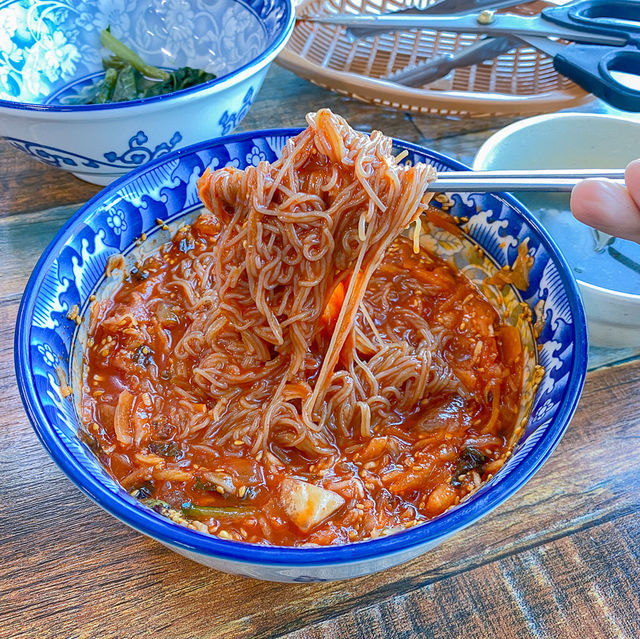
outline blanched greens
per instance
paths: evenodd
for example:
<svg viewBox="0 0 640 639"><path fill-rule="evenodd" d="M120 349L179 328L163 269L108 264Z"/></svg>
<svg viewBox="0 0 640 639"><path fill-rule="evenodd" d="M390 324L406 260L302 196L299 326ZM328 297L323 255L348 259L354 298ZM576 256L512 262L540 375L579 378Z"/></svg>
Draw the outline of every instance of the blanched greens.
<svg viewBox="0 0 640 639"><path fill-rule="evenodd" d="M133 51L112 35L109 27L101 31L101 44L114 54L103 60L104 78L94 86L89 94L81 103L88 104L102 104L112 102L120 102L167 94L204 83L215 78L215 75L206 71L189 67L182 67L172 72L168 72L146 63Z"/></svg>

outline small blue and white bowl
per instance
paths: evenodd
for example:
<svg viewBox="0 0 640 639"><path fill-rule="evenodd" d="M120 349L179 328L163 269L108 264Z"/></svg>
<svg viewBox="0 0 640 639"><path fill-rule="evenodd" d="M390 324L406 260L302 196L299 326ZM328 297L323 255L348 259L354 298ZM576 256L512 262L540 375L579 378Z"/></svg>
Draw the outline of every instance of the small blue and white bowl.
<svg viewBox="0 0 640 639"><path fill-rule="evenodd" d="M135 168L170 151L202 140L229 134L236 128L254 101L269 66L291 35L295 17L292 0L51 0L0 0L0 133L10 144L44 163L70 171L83 180L104 185ZM102 75L100 31L107 27L149 63L169 70L184 66L202 68L217 75L215 80L170 94L121 103L101 105L78 105L71 103Z"/></svg>
<svg viewBox="0 0 640 639"><path fill-rule="evenodd" d="M197 180L207 167L235 166L240 168L277 158L287 140L298 131L281 129L239 134L185 148L152 161L103 190L68 221L41 257L27 285L18 315L15 344L17 378L24 405L38 437L57 464L84 493L118 519L188 558L227 572L268 580L299 582L344 579L383 570L420 555L496 508L531 478L558 444L575 410L585 378L587 355L585 316L575 282L567 265L548 235L518 202L506 194L451 194L454 215L469 217L465 242L482 246L496 269L515 261L518 245L527 237L529 253L534 259L529 285L519 298L544 319L544 327L532 349L534 359L546 369L536 393L531 392L530 409L522 423L518 442L506 464L474 494L432 521L385 537L334 547L287 548L262 546L222 539L179 526L136 501L106 473L97 459L77 437L79 423L76 402L62 398L57 368L61 366L71 380L77 402L87 321L78 326L66 316L74 305L80 308L80 316L86 317L90 295L108 295L112 280L104 278L108 257L121 252L130 261L168 240L171 233L165 226L174 228L196 216L201 206L197 193ZM397 150L407 149L409 162L429 161L439 170L465 170L462 164L421 147L398 141ZM138 240L144 232L147 238L140 247Z"/></svg>

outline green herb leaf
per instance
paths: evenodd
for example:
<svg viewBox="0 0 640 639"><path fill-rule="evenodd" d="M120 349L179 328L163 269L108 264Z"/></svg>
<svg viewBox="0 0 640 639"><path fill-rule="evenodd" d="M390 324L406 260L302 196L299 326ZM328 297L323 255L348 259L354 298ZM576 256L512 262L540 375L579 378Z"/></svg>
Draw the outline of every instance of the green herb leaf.
<svg viewBox="0 0 640 639"><path fill-rule="evenodd" d="M167 79L161 82L154 83L143 92L143 97L151 97L175 92L187 88L201 84L215 78L215 74L210 73L203 70L186 67L182 67L171 73Z"/></svg>
<svg viewBox="0 0 640 639"><path fill-rule="evenodd" d="M178 443L173 441L162 442L160 441L151 441L148 446L149 450L154 454L167 458L171 458L177 460L181 459L184 455Z"/></svg>
<svg viewBox="0 0 640 639"><path fill-rule="evenodd" d="M458 486L462 484L461 477L474 470L479 470L487 460L487 458L483 453L472 447L465 447L465 448L459 458L457 467L452 479L451 484L454 486Z"/></svg>
<svg viewBox="0 0 640 639"><path fill-rule="evenodd" d="M118 57L127 62L142 74L150 78L164 80L168 78L169 74L165 71L151 65L147 64L133 51L110 33L110 27L105 28L101 31L101 42L104 47L108 49Z"/></svg>
<svg viewBox="0 0 640 639"><path fill-rule="evenodd" d="M104 79L95 85L89 96L81 99L79 103L94 104L129 101L140 98L157 96L171 93L195 86L214 79L215 75L206 71L185 66L171 73L165 71L144 62L139 56L111 34L109 26L101 32L101 43L114 54L103 58L102 62L105 73Z"/></svg>
<svg viewBox="0 0 640 639"><path fill-rule="evenodd" d="M250 515L255 514L255 509L247 506L231 507L214 507L198 506L194 505L190 502L187 502L182 505L182 511L184 515L196 519L216 518L217 519L234 519L244 517Z"/></svg>
<svg viewBox="0 0 640 639"><path fill-rule="evenodd" d="M138 95L135 70L130 64L118 73L115 88L114 88L111 101L116 102L130 101L136 99ZM107 71L112 71L111 69Z"/></svg>
<svg viewBox="0 0 640 639"><path fill-rule="evenodd" d="M114 69L108 69L103 79L96 85L92 94L86 101L87 104L103 104L111 101L111 100L118 77L118 72Z"/></svg>

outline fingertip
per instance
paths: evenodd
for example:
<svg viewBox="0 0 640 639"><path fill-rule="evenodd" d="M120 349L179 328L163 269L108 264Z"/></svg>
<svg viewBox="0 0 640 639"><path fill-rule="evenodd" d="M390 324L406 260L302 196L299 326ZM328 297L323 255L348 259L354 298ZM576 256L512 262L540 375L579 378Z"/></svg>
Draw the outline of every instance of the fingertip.
<svg viewBox="0 0 640 639"><path fill-rule="evenodd" d="M625 170L625 183L631 197L634 201L636 205L640 208L640 159L636 159L628 164Z"/></svg>
<svg viewBox="0 0 640 639"><path fill-rule="evenodd" d="M605 232L618 237L640 241L640 211L626 187L613 181L593 178L581 182L573 189L570 202L572 212L575 218L589 226L597 228Z"/></svg>
<svg viewBox="0 0 640 639"><path fill-rule="evenodd" d="M606 220L602 220L603 208L609 208L602 206L603 192L604 188L602 180L591 178L580 181L572 190L570 201L570 207L573 214L578 220L590 226L596 226Z"/></svg>

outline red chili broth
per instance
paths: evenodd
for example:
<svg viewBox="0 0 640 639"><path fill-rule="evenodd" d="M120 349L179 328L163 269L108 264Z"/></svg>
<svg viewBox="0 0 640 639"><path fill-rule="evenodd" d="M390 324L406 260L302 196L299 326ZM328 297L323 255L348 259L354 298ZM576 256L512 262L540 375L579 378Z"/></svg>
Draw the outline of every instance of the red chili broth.
<svg viewBox="0 0 640 639"><path fill-rule="evenodd" d="M284 462L281 469L267 466L265 456L251 458L247 443L209 444L215 454L197 448L199 437L179 439L175 428L166 418L168 407L182 401L177 389L185 388L198 399L196 410L210 411L214 400L190 382L190 366L176 362L171 351L186 329L188 303L176 289L158 312L158 286L180 262L206 250L212 240L206 213L192 227L181 230L174 239L128 276L112 300L93 303L91 325L92 344L87 350L83 413L85 436L108 471L128 490L139 497L161 500L180 513L184 504L187 521L190 506L248 509L246 514L216 517L195 516L198 528L228 538L275 545L334 544L360 540L425 521L440 514L476 488L502 465L519 411L523 373L523 354L513 330L503 326L495 309L462 273L425 249L414 255L410 242L402 237L395 241L369 285L366 300L382 287L388 287L389 310L370 309L377 328L395 326L398 335L402 334L401 309L410 308L418 312L431 327L444 327L450 334L443 351L447 362L469 392L467 397L443 394L425 399L412 412L376 426L372 437L362 437L357 427L349 438L338 439L339 457L331 462L308 458L300 450L272 447L271 452ZM363 480L364 496L349 499L336 513L306 533L290 522L278 499L279 484L287 476L334 488L339 481ZM121 391L131 392L133 417L146 434L141 443L124 445L117 439L112 424ZM232 493L203 489L202 472L212 472L229 478ZM321 359L331 334L327 330L316 342L312 356ZM370 330L360 316L362 330Z"/></svg>

